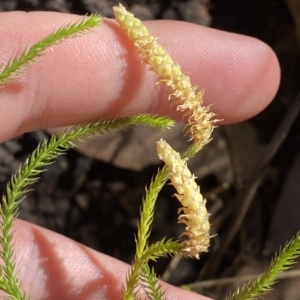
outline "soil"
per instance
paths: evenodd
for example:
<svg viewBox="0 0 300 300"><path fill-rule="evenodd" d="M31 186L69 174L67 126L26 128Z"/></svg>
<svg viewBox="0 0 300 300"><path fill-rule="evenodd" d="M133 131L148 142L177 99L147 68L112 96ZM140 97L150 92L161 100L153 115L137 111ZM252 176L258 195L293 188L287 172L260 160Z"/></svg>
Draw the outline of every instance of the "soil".
<svg viewBox="0 0 300 300"><path fill-rule="evenodd" d="M264 41L272 47L278 56L282 71L282 78L279 91L271 105L256 117L241 124L223 127L216 130L213 144L206 146L203 161L211 160L210 165L203 167L197 162L196 173L201 189L208 202L208 207L211 214L212 234L218 234L213 238L209 253L202 256L200 261L172 259L172 266L178 268L170 272L171 259L164 259L155 264L156 270L164 280L176 285L191 284L200 293L216 299L223 299L228 290L233 288L236 282L242 283L244 274L257 274L264 270L274 252L300 229L300 220L297 213L300 204L299 178L300 174L300 138L299 134L300 120L296 113L299 106L300 58L299 44L300 38L298 27L300 16L293 1L254 0L250 1L234 0L196 0L184 1L176 0L158 1L154 0L136 1L121 1L138 16L144 20L165 18L182 20L255 37ZM71 150L62 156L42 174L41 179L21 204L21 218L63 234L88 246L131 264L135 251L134 236L137 230L136 225L144 189L159 166L159 162L145 162L137 169L123 167L122 160L94 158L76 150ZM107 17L113 17L111 7L119 1L99 0L26 0L1 0L0 11L23 10L50 10L82 14L100 12ZM11 175L41 141L50 136L47 132L40 131L25 134L0 146L0 185L2 193ZM158 200L151 242L165 237L177 236L181 233L176 221L177 204L172 196L174 192L170 186L166 186ZM275 289L271 299L300 299L298 272L291 281L284 280ZM222 284L220 278L229 278L227 284ZM136 133L130 132L130 139L136 139ZM119 153L126 150L118 148Z"/></svg>

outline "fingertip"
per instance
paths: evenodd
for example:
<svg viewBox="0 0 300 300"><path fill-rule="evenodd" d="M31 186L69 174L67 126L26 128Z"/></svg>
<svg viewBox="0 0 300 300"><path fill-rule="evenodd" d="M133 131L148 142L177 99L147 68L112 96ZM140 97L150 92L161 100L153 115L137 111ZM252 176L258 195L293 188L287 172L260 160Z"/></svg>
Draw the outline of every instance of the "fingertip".
<svg viewBox="0 0 300 300"><path fill-rule="evenodd" d="M248 40L243 39L232 54L235 58L230 62L227 72L224 72L224 85L220 84L219 87L216 104L212 106L216 114L221 116L226 124L235 123L251 118L256 115L266 108L274 98L278 90L280 79L280 68L278 60L273 50L268 45L261 41L253 38L246 37Z"/></svg>
<svg viewBox="0 0 300 300"><path fill-rule="evenodd" d="M23 287L28 295L35 299L43 299L46 295L48 299L68 298L73 299L94 299L96 295L100 299L119 299L121 295L122 286L125 282L129 267L128 265L116 259L100 253L74 241L48 230L21 220L17 220L15 224L16 231L14 236L15 242L14 248L16 256L16 263ZM162 289L165 291L166 299L178 300L182 299L197 300L210 300L209 298L170 285L166 283L162 283Z"/></svg>

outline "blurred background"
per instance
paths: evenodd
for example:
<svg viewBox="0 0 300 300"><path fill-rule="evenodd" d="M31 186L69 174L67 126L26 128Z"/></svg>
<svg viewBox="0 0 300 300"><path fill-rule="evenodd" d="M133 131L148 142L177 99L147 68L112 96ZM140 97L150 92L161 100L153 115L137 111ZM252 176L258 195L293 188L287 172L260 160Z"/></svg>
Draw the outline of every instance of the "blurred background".
<svg viewBox="0 0 300 300"><path fill-rule="evenodd" d="M214 133L214 138L189 165L196 176L202 192L206 198L211 216L212 234L217 234L212 240L209 253L202 255L200 260L160 259L155 267L161 278L175 285L187 284L199 293L221 300L229 291L265 270L276 250L299 231L300 225L300 119L298 115L300 105L300 0L194 0L136 1L120 1L141 20L162 19L175 19L256 37L270 45L276 53L281 64L282 76L280 88L275 99L268 108L251 120L235 125L218 127ZM21 204L21 218L63 234L90 247L129 263L133 260L135 250L134 234L137 230L137 220L145 187L150 181L160 164L155 152L155 141L163 136L177 150L185 149L185 143L182 139L182 123L174 131L162 133L146 128L134 128L111 137L101 137L80 145L78 150L71 150L51 165ZM97 0L0 0L0 11L23 10L27 11L42 10L83 14L99 12L106 17L113 17L112 6L117 5L119 1ZM11 175L39 143L50 135L45 130L26 134L0 145L0 187L2 193ZM174 192L173 188L167 185L160 195L157 204L153 230L150 240L155 241L164 237L178 237L183 230L177 223L177 203L172 196ZM297 266L285 273L272 294L264 299L300 299L300 270Z"/></svg>

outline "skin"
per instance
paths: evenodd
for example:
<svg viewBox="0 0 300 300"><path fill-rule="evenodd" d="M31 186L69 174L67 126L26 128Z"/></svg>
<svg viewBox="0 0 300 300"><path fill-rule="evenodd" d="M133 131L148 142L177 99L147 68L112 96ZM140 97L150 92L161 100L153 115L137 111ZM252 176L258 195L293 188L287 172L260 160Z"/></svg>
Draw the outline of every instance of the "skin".
<svg viewBox="0 0 300 300"><path fill-rule="evenodd" d="M105 20L103 24L92 32L52 47L29 69L0 89L0 142L10 139L25 132L42 128L48 128L81 123L111 116L122 116L145 112L167 115L180 121L181 117L170 105L166 88L155 84L156 78L141 62L133 46L113 20ZM280 77L279 64L273 51L265 44L253 38L224 32L186 23L171 21L153 21L144 23L190 76L193 83L200 87L205 87L205 105L213 104L211 109L223 123L232 123L242 121L255 115L265 108L273 98L278 88ZM128 265L104 255L62 236L23 221L16 221L15 244L16 263L25 290L32 299L99 299L114 300L121 299L120 291L128 270ZM22 49L45 36L62 25L78 20L78 16L56 13L35 12L31 13L13 12L0 14L0 61L5 62ZM167 294L167 299L175 299L203 300L207 298L164 284Z"/></svg>

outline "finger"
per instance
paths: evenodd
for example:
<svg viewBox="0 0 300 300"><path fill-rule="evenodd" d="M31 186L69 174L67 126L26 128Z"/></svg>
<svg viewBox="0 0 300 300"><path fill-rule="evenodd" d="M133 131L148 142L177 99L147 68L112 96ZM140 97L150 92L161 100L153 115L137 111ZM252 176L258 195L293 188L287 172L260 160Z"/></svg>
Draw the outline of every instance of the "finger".
<svg viewBox="0 0 300 300"><path fill-rule="evenodd" d="M54 300L58 299L87 300L97 299L108 300L115 300L122 299L121 295L122 285L124 285L129 266L115 259L97 252L78 243L53 232L23 221L18 220L16 223L16 230L14 235L15 243L16 264L21 279L22 285L27 295L34 299ZM171 299L210 300L207 298L164 284L163 289L166 290L167 299Z"/></svg>
<svg viewBox="0 0 300 300"><path fill-rule="evenodd" d="M68 40L61 44L52 47L27 71L0 90L0 109L1 113L0 128L0 142L23 132L40 128L54 127L85 122L111 116L129 115L144 112L164 114L175 117L175 109L171 110L167 90L159 85L155 85L157 77L143 65L133 46L114 21L106 20L97 30L80 37ZM275 55L267 45L253 38L219 31L187 23L171 21L153 21L145 23L149 29L167 49L173 58L181 64L183 70L189 74L194 84L205 89L205 105L213 104L212 110L227 123L240 121L256 114L270 102L277 90L279 79L279 67ZM0 61L4 62L27 46L37 41L61 26L79 19L79 16L65 14L40 12L25 13L21 12L1 13L0 26L1 45L0 50Z"/></svg>

